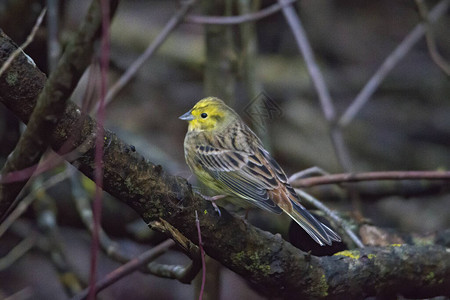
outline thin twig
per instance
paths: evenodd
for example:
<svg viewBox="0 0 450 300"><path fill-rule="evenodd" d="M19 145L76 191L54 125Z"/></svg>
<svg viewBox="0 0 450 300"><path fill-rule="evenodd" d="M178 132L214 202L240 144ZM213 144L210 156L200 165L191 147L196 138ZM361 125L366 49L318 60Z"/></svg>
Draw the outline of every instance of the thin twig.
<svg viewBox="0 0 450 300"><path fill-rule="evenodd" d="M21 300L32 299L35 294L35 290L30 286L27 286L19 291L3 299L6 300Z"/></svg>
<svg viewBox="0 0 450 300"><path fill-rule="evenodd" d="M283 6L282 10L288 24L296 40L299 49L304 57L305 63L315 89L318 95L323 113L330 127L329 133L335 150L336 155L340 163L344 170L348 171L352 169L350 157L347 150L339 127L336 126L336 112L328 89L326 85L325 81L316 61L305 31L297 14L292 6L285 6L288 4L287 0L277 0Z"/></svg>
<svg viewBox="0 0 450 300"><path fill-rule="evenodd" d="M351 159L343 137L341 129L336 122L336 112L328 89L319 67L315 60L314 55L305 31L298 15L292 5L283 8L283 13L297 42L298 47L304 57L305 63L313 84L319 97L322 111L328 123L329 129L329 133L335 154L341 166L344 171L350 171L353 169ZM355 214L361 215L358 195L353 193L351 198ZM286 3L286 0L278 0L278 2L282 4Z"/></svg>
<svg viewBox="0 0 450 300"><path fill-rule="evenodd" d="M59 18L58 14L60 6L60 0L45 0L48 8L47 21L47 49L48 69L50 72L54 70L58 62L59 56L60 58L61 48L58 39L59 22Z"/></svg>
<svg viewBox="0 0 450 300"><path fill-rule="evenodd" d="M193 15L189 15L185 17L185 22L190 23L202 24L219 25L232 25L239 24L256 21L266 17L275 13L281 10L285 6L293 3L299 0L286 0L285 4L276 3L269 6L259 11L241 15L237 16L211 16Z"/></svg>
<svg viewBox="0 0 450 300"><path fill-rule="evenodd" d="M296 40L298 47L304 58L310 77L319 97L326 120L332 122L336 117L335 109L331 99L330 94L322 74L315 60L313 51L312 50L305 31L297 14L292 6L285 6L288 4L287 0L277 0L283 6L282 10L288 24Z"/></svg>
<svg viewBox="0 0 450 300"><path fill-rule="evenodd" d="M294 180L291 184L295 187L307 187L328 184L333 184L349 182L384 180L421 180L425 179L432 180L450 180L450 171L383 171L381 172L353 173L349 173L335 174Z"/></svg>
<svg viewBox="0 0 450 300"><path fill-rule="evenodd" d="M9 67L12 62L33 40L35 35L41 24L43 20L43 18L46 12L46 8L44 8L37 19L35 24L31 32L28 36L25 42L12 53L7 60L2 66L0 69L0 77L4 72L8 67ZM35 65L34 61L27 55L24 53L27 57L28 60L34 65Z"/></svg>
<svg viewBox="0 0 450 300"><path fill-rule="evenodd" d="M30 235L26 237L17 245L6 255L0 259L0 271L3 271L10 266L19 259L30 250L32 249L35 244L37 239L35 235Z"/></svg>
<svg viewBox="0 0 450 300"><path fill-rule="evenodd" d="M198 239L201 257L202 265L202 279L200 291L199 296L199 300L202 300L205 285L206 277L206 266L204 249L203 248L201 235L200 222L199 222L197 210L195 212L195 219L198 235Z"/></svg>
<svg viewBox="0 0 450 300"><path fill-rule="evenodd" d="M113 86L109 90L106 96L105 105L108 105L112 100L120 91L131 79L137 72L140 67L144 64L144 62L150 58L168 37L173 30L180 24L184 17L197 0L186 0L181 3L181 6L175 14L168 21L163 29L159 34L147 48L144 53L139 56Z"/></svg>
<svg viewBox="0 0 450 300"><path fill-rule="evenodd" d="M423 36L426 32L426 26L422 23L415 26L415 27L386 59L380 67L356 97L338 121L338 124L343 127L348 125L373 94L381 83L395 66L411 49ZM450 4L450 0L442 0L433 8L428 17L429 22L432 23L436 22L447 10Z"/></svg>
<svg viewBox="0 0 450 300"><path fill-rule="evenodd" d="M34 165L26 168L19 169L21 170L12 171L5 175L0 177L0 184L4 184L11 183L28 179L32 176L37 176L43 173L56 167L65 161L71 162L77 159L81 156L92 147L92 140L95 136L88 138L79 146L69 152L64 151L66 150L70 150L69 147L71 147L69 142L67 142L59 149L58 153L56 153L49 151L45 157L40 160L38 166Z"/></svg>
<svg viewBox="0 0 450 300"><path fill-rule="evenodd" d="M46 190L44 190L36 194L36 198L35 205L33 205L34 212L36 216L36 220L43 237L47 239L49 257L59 276L60 282L68 296L73 296L82 290L83 282L80 276L78 276L69 262L68 256L65 243L62 237L61 230L58 225L57 216L58 211L55 206L55 199L48 194ZM43 176L39 176L33 183L33 186L37 186L42 185Z"/></svg>
<svg viewBox="0 0 450 300"><path fill-rule="evenodd" d="M75 168L71 168L67 171L71 173L70 180L72 191L77 211L83 223L92 235L94 228L93 212L91 208L90 203L85 191L80 184L80 180L79 175L75 173ZM109 238L109 237L101 227L99 229L99 238L100 244L102 248L107 255L114 260L119 262L124 263L128 262L131 258L126 255L120 248L118 244Z"/></svg>
<svg viewBox="0 0 450 300"><path fill-rule="evenodd" d="M352 241L356 244L358 248L364 248L364 244L362 242L351 229L347 223L335 213L318 200L316 199L312 196L300 189L295 189L296 193L304 199L322 211L328 216L339 226L343 229Z"/></svg>
<svg viewBox="0 0 450 300"><path fill-rule="evenodd" d="M164 264L152 262L146 266L147 267L140 270L144 273L148 273L162 278L175 279L181 282L189 285L199 272L201 268L201 261L200 263L193 259L190 263L185 266L179 265L174 265Z"/></svg>
<svg viewBox="0 0 450 300"><path fill-rule="evenodd" d="M148 225L153 229L164 233L171 237L175 242L192 261L188 266L176 266L164 265L153 263L148 266L149 272L159 277L176 279L183 283L190 283L202 268L202 258L200 248L189 239L188 239L177 229L163 219L158 220L160 221L153 221Z"/></svg>
<svg viewBox="0 0 450 300"><path fill-rule="evenodd" d="M336 154L338 160L340 165L344 171L353 171L353 166L350 155L344 140L341 128L334 122L330 122L330 131L331 141L335 150Z"/></svg>
<svg viewBox="0 0 450 300"><path fill-rule="evenodd" d="M149 250L134 258L127 263L119 267L107 275L102 279L95 283L95 288L96 294L102 290L110 286L119 280L123 278L142 267L144 265L155 259L166 252L171 247L176 244L172 239L168 239L163 242ZM77 300L86 299L88 295L89 290L85 289L79 294L72 298L72 300Z"/></svg>
<svg viewBox="0 0 450 300"><path fill-rule="evenodd" d="M450 76L450 65L441 55L438 50L432 27L428 17L429 13L428 9L424 0L415 0L417 6L421 17L425 26L426 32L426 40L428 49L431 57L435 64L448 76Z"/></svg>
<svg viewBox="0 0 450 300"><path fill-rule="evenodd" d="M0 238L4 234L9 227L25 212L28 207L36 198L36 194L41 192L59 183L64 180L68 177L68 172L63 172L55 175L50 178L44 182L37 188L31 192L25 197L23 199L20 203L11 213L4 221L4 222L0 224Z"/></svg>
<svg viewBox="0 0 450 300"><path fill-rule="evenodd" d="M319 167L315 166L314 166L312 167L311 167L295 173L291 175L288 179L288 182L292 183L293 182L299 179L313 176L313 174L317 174L323 176L330 174Z"/></svg>

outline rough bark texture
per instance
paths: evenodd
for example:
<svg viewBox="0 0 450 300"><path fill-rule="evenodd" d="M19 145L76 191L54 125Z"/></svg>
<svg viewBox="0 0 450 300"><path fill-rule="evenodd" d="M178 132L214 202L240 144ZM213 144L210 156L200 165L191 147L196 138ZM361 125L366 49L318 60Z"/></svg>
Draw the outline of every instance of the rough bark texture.
<svg viewBox="0 0 450 300"><path fill-rule="evenodd" d="M195 224L195 211L198 210L205 251L224 265L252 282L264 293L283 297L348 299L374 295L392 295L401 294L410 298L440 295L450 295L450 251L444 247L436 245L420 246L396 245L385 247L372 247L357 251L345 251L331 257L314 257L300 251L277 235L265 232L222 210L222 217L218 216L210 204L194 195L190 186L184 178L169 175L159 166L147 161L131 147L120 140L111 132L105 130L104 157L104 190L130 206L149 224L162 218L175 227L188 238L197 243L197 232ZM38 95L44 84L46 78L21 55L6 73L0 77L0 101L19 117L22 121L27 122ZM78 107L70 102L52 137L52 146L57 151L63 144L68 143L79 151L79 156L71 162L86 175L93 179L94 161L94 141L96 122L87 116L82 116ZM0 38L0 65L4 62L14 45L3 34Z"/></svg>

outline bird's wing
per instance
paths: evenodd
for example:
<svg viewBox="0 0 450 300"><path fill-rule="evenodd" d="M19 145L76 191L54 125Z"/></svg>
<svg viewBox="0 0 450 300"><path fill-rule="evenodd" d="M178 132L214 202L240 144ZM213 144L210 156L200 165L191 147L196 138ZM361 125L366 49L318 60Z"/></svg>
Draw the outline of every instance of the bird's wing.
<svg viewBox="0 0 450 300"><path fill-rule="evenodd" d="M233 194L244 199L261 208L276 213L281 213L282 211L269 197L268 191L277 187L278 183L274 177L273 171L268 168L256 153L230 149L224 149L221 143L221 147L201 146L196 149L197 162L201 165L204 170L221 183L224 188Z"/></svg>
<svg viewBox="0 0 450 300"><path fill-rule="evenodd" d="M202 167L206 171L219 182L223 185L222 186L233 194L246 200L263 209L278 213L285 212L303 228L315 241L321 245L331 245L332 241L340 241L340 237L310 214L300 203L298 196L295 191L290 185L284 172L278 164L264 148L259 143L254 151L249 152L225 149L221 143L222 148L211 146L201 146L197 148L197 153L198 162Z"/></svg>

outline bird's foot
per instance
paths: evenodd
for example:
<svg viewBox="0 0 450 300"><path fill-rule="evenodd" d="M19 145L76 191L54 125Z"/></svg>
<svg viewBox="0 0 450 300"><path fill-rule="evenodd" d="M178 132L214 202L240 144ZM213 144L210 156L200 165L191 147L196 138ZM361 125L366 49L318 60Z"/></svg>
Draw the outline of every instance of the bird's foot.
<svg viewBox="0 0 450 300"><path fill-rule="evenodd" d="M226 197L226 195L222 195L208 196L204 195L200 193L199 193L205 200L210 201L215 210L221 218L221 212L219 208L215 202L216 201L218 200Z"/></svg>

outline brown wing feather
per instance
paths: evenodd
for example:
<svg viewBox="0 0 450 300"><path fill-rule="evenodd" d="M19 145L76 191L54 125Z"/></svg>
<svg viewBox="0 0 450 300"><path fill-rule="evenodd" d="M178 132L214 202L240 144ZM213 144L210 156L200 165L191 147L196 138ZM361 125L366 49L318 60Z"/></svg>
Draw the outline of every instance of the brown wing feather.
<svg viewBox="0 0 450 300"><path fill-rule="evenodd" d="M195 149L194 154L186 153L190 165L197 164L213 178L217 180L217 185L222 193L234 195L238 197L246 200L252 204L266 210L276 213L281 213L282 211L269 197L268 191L277 185L272 173L252 151L251 140L252 137L239 135L233 134L208 136L208 135L197 134L196 138L190 140L196 143L193 148ZM236 133L240 128L236 128Z"/></svg>

